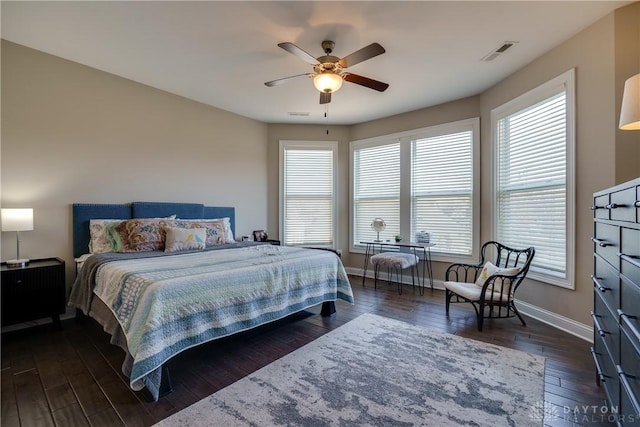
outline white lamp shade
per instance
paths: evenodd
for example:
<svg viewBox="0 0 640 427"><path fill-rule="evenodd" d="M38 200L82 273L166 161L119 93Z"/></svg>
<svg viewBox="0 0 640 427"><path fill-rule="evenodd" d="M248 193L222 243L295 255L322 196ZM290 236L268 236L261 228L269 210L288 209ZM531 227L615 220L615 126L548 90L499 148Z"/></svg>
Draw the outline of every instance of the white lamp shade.
<svg viewBox="0 0 640 427"><path fill-rule="evenodd" d="M624 88L620 119L619 128L623 130L640 130L640 74L637 74L626 80Z"/></svg>
<svg viewBox="0 0 640 427"><path fill-rule="evenodd" d="M330 93L335 92L340 89L343 83L342 77L332 72L325 72L316 75L313 81L315 86L318 91L325 93Z"/></svg>
<svg viewBox="0 0 640 427"><path fill-rule="evenodd" d="M31 208L18 209L10 208L3 208L1 211L1 220L2 222L1 227L2 231L29 231L33 230L33 209Z"/></svg>

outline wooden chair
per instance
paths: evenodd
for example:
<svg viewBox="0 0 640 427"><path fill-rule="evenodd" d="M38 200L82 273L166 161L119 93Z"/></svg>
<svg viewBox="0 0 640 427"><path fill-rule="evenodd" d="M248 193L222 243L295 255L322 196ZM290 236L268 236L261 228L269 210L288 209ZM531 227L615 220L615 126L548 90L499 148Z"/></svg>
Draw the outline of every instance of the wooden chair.
<svg viewBox="0 0 640 427"><path fill-rule="evenodd" d="M471 303L476 311L478 331L482 331L484 318L505 318L517 316L525 327L525 322L514 304L514 298L516 290L526 276L535 253L535 247L524 249L514 249L494 241L484 243L481 249L481 260L477 265L460 263L450 265L446 272L445 279L446 314L448 316L451 303Z"/></svg>

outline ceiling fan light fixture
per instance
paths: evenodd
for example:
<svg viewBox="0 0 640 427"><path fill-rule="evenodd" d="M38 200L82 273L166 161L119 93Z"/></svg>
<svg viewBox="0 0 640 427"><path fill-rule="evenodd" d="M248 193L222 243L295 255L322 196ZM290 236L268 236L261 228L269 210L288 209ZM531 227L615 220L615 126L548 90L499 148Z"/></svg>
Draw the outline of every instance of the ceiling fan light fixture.
<svg viewBox="0 0 640 427"><path fill-rule="evenodd" d="M314 77L313 82L316 89L322 93L332 93L338 91L341 87L343 83L343 80L341 76L333 72L322 72L324 73L319 73Z"/></svg>

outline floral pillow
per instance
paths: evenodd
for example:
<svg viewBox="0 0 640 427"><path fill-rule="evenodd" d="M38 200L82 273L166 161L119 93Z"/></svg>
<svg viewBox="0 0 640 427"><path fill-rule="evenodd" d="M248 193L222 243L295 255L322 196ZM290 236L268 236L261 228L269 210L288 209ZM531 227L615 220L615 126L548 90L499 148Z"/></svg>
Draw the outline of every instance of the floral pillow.
<svg viewBox="0 0 640 427"><path fill-rule="evenodd" d="M484 266L482 270L475 283L478 287L482 288L489 277L495 274L514 275L520 272L520 268L515 267L513 268L502 268L495 266L492 262L487 262ZM493 292L495 286L495 292L501 292L501 290L503 280L498 278L493 285L488 286L487 291L489 292Z"/></svg>
<svg viewBox="0 0 640 427"><path fill-rule="evenodd" d="M224 219L219 219L211 220L204 219L200 220L176 220L174 226L189 229L198 228L202 228L206 229L206 246L212 246L226 243L225 224Z"/></svg>
<svg viewBox="0 0 640 427"><path fill-rule="evenodd" d="M168 219L129 219L113 227L110 235L112 239L112 243L117 252L135 252L164 250L165 242L166 229L176 226L176 221Z"/></svg>
<svg viewBox="0 0 640 427"><path fill-rule="evenodd" d="M230 217L223 217L225 218L205 219L180 219L179 221L186 223L196 222L197 223L204 223L213 222L217 224L218 222L222 221L224 225L224 243L235 243L233 232L231 228Z"/></svg>
<svg viewBox="0 0 640 427"><path fill-rule="evenodd" d="M108 229L110 225L114 226L124 221L120 219L91 219L89 226L90 235L89 250L90 254L113 252L115 251L109 238Z"/></svg>
<svg viewBox="0 0 640 427"><path fill-rule="evenodd" d="M207 235L207 230L204 228L182 228L170 227L166 229L165 252L171 252L187 250L205 249L206 245L205 242Z"/></svg>

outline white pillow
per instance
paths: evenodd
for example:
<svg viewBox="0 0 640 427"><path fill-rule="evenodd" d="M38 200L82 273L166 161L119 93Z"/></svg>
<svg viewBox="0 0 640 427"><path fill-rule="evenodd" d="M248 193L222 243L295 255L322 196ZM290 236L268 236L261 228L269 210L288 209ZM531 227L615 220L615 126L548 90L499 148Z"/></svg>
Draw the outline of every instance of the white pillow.
<svg viewBox="0 0 640 427"><path fill-rule="evenodd" d="M187 250L205 249L206 245L206 228L189 228L191 229L170 227L166 229L165 252L171 252Z"/></svg>
<svg viewBox="0 0 640 427"><path fill-rule="evenodd" d="M122 219L91 219L89 227L90 234L89 251L91 254L111 252L115 252L108 235L108 226L111 224L115 225L122 222Z"/></svg>
<svg viewBox="0 0 640 427"><path fill-rule="evenodd" d="M475 283L478 287L482 288L489 277L495 274L513 275L520 272L520 268L515 267L513 268L500 268L496 266L490 262L486 262ZM500 281L495 281L493 285L488 287L486 291L493 292L495 285L496 292L500 292L502 285Z"/></svg>

